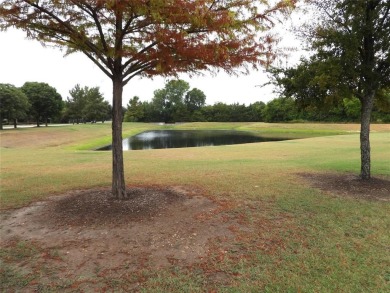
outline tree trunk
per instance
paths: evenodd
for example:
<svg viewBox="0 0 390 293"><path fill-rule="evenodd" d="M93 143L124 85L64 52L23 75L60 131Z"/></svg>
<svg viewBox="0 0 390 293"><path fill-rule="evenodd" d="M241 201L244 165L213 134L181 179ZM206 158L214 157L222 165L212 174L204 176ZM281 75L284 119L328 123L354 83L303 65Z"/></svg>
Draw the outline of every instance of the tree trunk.
<svg viewBox="0 0 390 293"><path fill-rule="evenodd" d="M115 199L126 199L127 197L124 176L123 150L122 139L122 99L123 87L121 78L113 77L113 101L112 124L112 150L113 162L112 185L112 194Z"/></svg>
<svg viewBox="0 0 390 293"><path fill-rule="evenodd" d="M48 127L48 119L49 118L45 117L45 126Z"/></svg>
<svg viewBox="0 0 390 293"><path fill-rule="evenodd" d="M369 180L371 177L371 173L370 168L371 170L370 153L370 126L371 116L373 105L373 101L374 93L366 96L362 99L361 112L361 125L360 138L361 160L361 171L360 175L361 179L365 180Z"/></svg>
<svg viewBox="0 0 390 293"><path fill-rule="evenodd" d="M39 115L37 118L37 127L40 127L39 120Z"/></svg>
<svg viewBox="0 0 390 293"><path fill-rule="evenodd" d="M17 118L13 119L14 125L14 129L18 128L17 127L17 119L15 119Z"/></svg>

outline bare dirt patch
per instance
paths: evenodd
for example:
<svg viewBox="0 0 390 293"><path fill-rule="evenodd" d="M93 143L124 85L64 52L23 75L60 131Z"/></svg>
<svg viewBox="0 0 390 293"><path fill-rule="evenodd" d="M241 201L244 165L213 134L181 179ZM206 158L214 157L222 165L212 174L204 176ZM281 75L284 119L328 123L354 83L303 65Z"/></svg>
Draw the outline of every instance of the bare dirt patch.
<svg viewBox="0 0 390 293"><path fill-rule="evenodd" d="M390 180L382 178L372 178L369 180L361 180L358 176L351 174L313 173L302 173L298 174L307 181L312 187L317 188L327 193L333 194L340 196L350 197L368 200L383 201L390 201Z"/></svg>
<svg viewBox="0 0 390 293"><path fill-rule="evenodd" d="M214 201L200 195L195 191L188 191L179 187L167 189L138 187L129 189L131 199L124 201L117 201L109 198L110 190L100 189L70 192L64 195L53 197L46 201L36 203L26 208L1 212L0 240L1 248L10 249L21 243L29 243L39 248L39 257L34 258L34 264L20 263L20 269L35 271L34 266L40 265L49 268L58 279L91 280L102 277L109 272L123 273L138 272L146 267L161 268L174 264L184 266L188 266L200 261L209 254L209 242L217 238L222 242L232 238L233 234L229 227L238 223L233 219L228 220L222 215L223 207Z"/></svg>

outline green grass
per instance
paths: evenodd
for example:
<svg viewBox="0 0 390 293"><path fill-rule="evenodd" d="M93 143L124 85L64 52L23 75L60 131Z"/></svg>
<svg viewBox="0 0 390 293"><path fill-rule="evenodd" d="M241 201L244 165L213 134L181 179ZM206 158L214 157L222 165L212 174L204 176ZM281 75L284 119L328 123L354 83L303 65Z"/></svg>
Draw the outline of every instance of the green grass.
<svg viewBox="0 0 390 293"><path fill-rule="evenodd" d="M242 231L222 260L216 255L210 255L207 263L189 268L179 267L144 271L142 292L203 292L207 291L226 292L390 292L390 256L389 252L390 206L388 202L377 202L326 195L308 185L297 173L312 172L334 172L359 174L360 158L358 124L278 124L252 123L191 123L165 127L149 124L124 123L124 137L149 129L171 128L176 129L231 129L251 131L259 134L297 136L303 139L286 141L214 147L136 151L125 152L125 177L128 185L180 185L199 188L209 195L221 200L228 200L238 204L229 212L233 215L240 215L247 226L248 231ZM111 124L100 124L1 131L1 209L21 207L38 200L74 189L82 189L111 185L111 153L90 151L110 142ZM390 125L373 125L371 137L372 147L372 174L390 179ZM37 250L30 244L21 242L10 251L8 247L0 254L1 258L31 260ZM0 276L7 287L16 290L23 287L23 272L8 265L0 270ZM132 279L119 276L99 281L118 293L131 287ZM216 271L230 279L229 283L215 281ZM24 276L28 281L38 272L27 272ZM56 288L67 285L69 280L60 280Z"/></svg>

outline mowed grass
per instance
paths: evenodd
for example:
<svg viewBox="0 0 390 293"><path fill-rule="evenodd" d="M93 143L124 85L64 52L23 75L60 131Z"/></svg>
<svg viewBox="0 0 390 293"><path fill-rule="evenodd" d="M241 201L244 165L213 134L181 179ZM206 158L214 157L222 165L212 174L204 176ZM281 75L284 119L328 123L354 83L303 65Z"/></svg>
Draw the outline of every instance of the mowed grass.
<svg viewBox="0 0 390 293"><path fill-rule="evenodd" d="M190 123L173 126L161 126L154 124L124 123L123 130L124 137L151 129L231 129L251 131L260 135L273 134L288 137L312 137L307 139L239 145L210 147L136 151L124 152L126 184L133 185L151 184L168 185L177 184L202 186L217 195L226 193L230 196L248 196L248 191L255 196L265 196L279 193L278 186L283 186L289 190L289 182L284 182L290 178L292 182L296 182L296 173L314 171L344 171L358 174L360 166L359 137L355 132L360 127L355 124L277 124L255 123ZM111 186L111 152L92 151L111 142L111 124L96 124L94 125L72 125L61 127L45 127L29 129L8 130L0 132L1 144L1 208L19 207L48 196L77 188L83 189L101 186ZM390 175L389 160L389 147L390 125L373 125L372 142L373 174ZM331 136L322 135L340 134Z"/></svg>
<svg viewBox="0 0 390 293"><path fill-rule="evenodd" d="M173 268L145 271L144 292L203 292L207 291L232 292L390 292L390 235L390 206L388 202L369 201L323 194L318 190L311 188L299 174L310 172L331 172L360 174L359 125L353 124L277 124L255 123L190 123L173 126L161 126L150 124L124 123L124 137L149 129L173 128L178 129L231 129L252 131L256 133L301 138L296 140L212 147L135 151L125 152L125 177L128 185L151 185L166 186L179 185L193 187L218 200L235 203L230 212L239 216L248 229L240 232L230 251L222 255L210 255L208 267ZM1 131L1 209L17 208L52 195L75 189L85 189L111 185L111 152L99 152L91 150L110 142L111 128L110 124L97 124ZM371 137L372 147L372 174L384 178L390 179L390 125L373 125ZM211 272L221 272L230 279L230 284L222 285L210 279ZM119 277L110 281L115 288L126 288L126 279Z"/></svg>

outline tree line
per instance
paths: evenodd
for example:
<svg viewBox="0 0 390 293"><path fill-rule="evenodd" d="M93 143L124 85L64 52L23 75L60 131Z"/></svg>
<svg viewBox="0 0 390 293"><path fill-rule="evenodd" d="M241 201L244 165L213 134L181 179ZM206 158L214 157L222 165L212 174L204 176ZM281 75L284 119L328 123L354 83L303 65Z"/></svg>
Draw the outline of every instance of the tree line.
<svg viewBox="0 0 390 293"><path fill-rule="evenodd" d="M32 82L27 82L20 88L10 84L0 84L0 127L3 128L3 124L11 121L16 129L18 120L27 121L34 120L39 128L41 121L47 125L49 120L58 119L63 108L64 104L61 95L52 87L46 83Z"/></svg>
<svg viewBox="0 0 390 293"><path fill-rule="evenodd" d="M103 121L111 119L111 106L104 98L98 87L89 88L76 85L69 93L70 95L65 102L55 88L46 83L34 82L27 82L20 88L10 84L0 84L0 130L5 123L12 123L15 129L20 121L27 123L35 122L38 127L43 123L47 126L49 122L79 123Z"/></svg>
<svg viewBox="0 0 390 293"><path fill-rule="evenodd" d="M156 90L151 101L140 101L139 97L135 96L129 102L124 112L124 121L129 122L163 122L167 123L182 122L294 122L306 121L329 122L360 122L361 110L360 100L355 97L340 99L333 103L325 106L312 103L303 104L298 100L291 96L282 96L266 103L259 101L248 105L236 103L232 104L227 104L220 102L210 105L206 105L206 96L202 90L196 88L190 89L190 84L183 80L172 80L167 82L164 88ZM374 107L373 112L373 121L380 122L390 122L389 108L387 104L378 102Z"/></svg>
<svg viewBox="0 0 390 293"><path fill-rule="evenodd" d="M266 103L259 101L248 105L236 103L230 104L219 102L212 105L206 105L206 95L201 89L191 88L189 83L181 79L168 81L164 88L156 90L151 101L142 101L136 96L131 99L126 107L122 109L125 122L163 122L167 123L184 122L300 122L305 121L328 122L359 122L361 117L361 104L359 99L354 97L349 98L337 99L327 105L317 104L315 99L304 102L291 95L279 97ZM0 112L2 124L6 122L11 123L17 128L17 121L29 122L34 121L39 127L42 122L47 125L48 121L75 124L111 120L112 107L104 98L98 87L90 87L77 85L69 91L69 95L64 102L55 88L45 83L27 82L19 88L9 84L0 84ZM390 91L383 91L381 99L377 99L372 111L372 122L390 122Z"/></svg>

